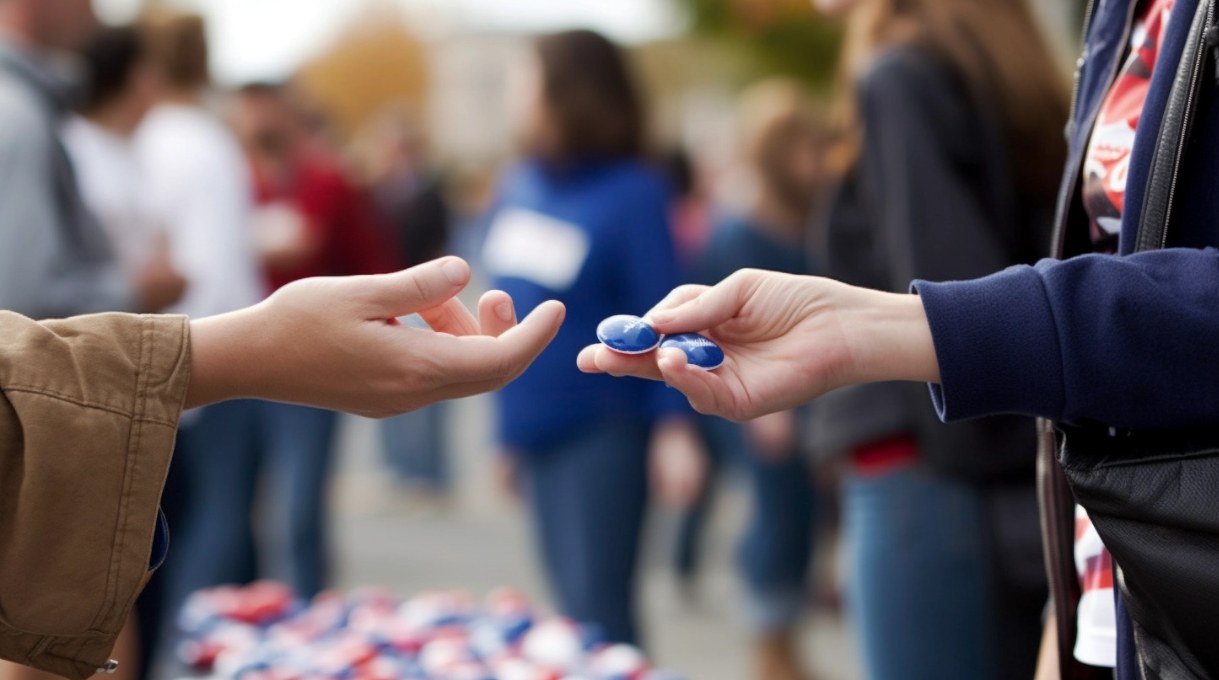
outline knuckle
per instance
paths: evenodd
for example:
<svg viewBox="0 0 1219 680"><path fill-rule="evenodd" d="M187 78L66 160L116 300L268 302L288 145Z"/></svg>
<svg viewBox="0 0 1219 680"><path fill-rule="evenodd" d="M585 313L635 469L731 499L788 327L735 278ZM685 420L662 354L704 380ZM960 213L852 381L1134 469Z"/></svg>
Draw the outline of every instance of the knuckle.
<svg viewBox="0 0 1219 680"><path fill-rule="evenodd" d="M428 291L421 278L417 276L413 276L409 278L412 291L417 298L422 300L428 298Z"/></svg>

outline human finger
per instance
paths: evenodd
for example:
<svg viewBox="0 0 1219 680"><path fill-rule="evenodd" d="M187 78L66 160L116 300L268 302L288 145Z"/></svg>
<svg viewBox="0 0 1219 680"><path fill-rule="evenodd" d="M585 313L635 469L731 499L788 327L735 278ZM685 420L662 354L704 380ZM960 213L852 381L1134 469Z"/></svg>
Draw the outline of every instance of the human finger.
<svg viewBox="0 0 1219 680"><path fill-rule="evenodd" d="M655 312L674 308L700 295L711 288L705 285L691 284L687 284L676 287L651 309L644 317L649 318Z"/></svg>
<svg viewBox="0 0 1219 680"><path fill-rule="evenodd" d="M681 350L671 348L660 350L656 362L659 371L665 383L684 394L694 409L700 413L721 416L735 419L734 400L730 389L722 377L716 373L689 364L685 355Z"/></svg>
<svg viewBox="0 0 1219 680"><path fill-rule="evenodd" d="M558 301L550 301L538 306L520 323L495 338L487 336L471 336L459 338L436 338L435 357L450 371L451 382L470 382L485 379L505 381L515 377L525 370L548 345L557 333L565 314L565 308Z"/></svg>
<svg viewBox="0 0 1219 680"><path fill-rule="evenodd" d="M648 318L658 333L665 334L699 331L710 329L731 319L739 312L744 300L745 282L739 275L734 274L715 286L699 291L674 306L655 310L648 314ZM689 294L684 292L678 299Z"/></svg>
<svg viewBox="0 0 1219 680"><path fill-rule="evenodd" d="M517 322L515 309L512 299L507 293L497 290L492 290L484 294L480 299L478 306L479 321L483 334L497 337L515 326Z"/></svg>
<svg viewBox="0 0 1219 680"><path fill-rule="evenodd" d="M480 334L481 330L479 323L464 303L456 297L452 297L435 307L417 312L432 330L457 336L476 335Z"/></svg>
<svg viewBox="0 0 1219 680"><path fill-rule="evenodd" d="M343 279L340 285L352 289L353 296L363 300L369 307L370 318L386 318L397 317L438 307L459 293L468 283L470 276L469 265L459 257L447 256L396 272L379 275L350 277Z"/></svg>
<svg viewBox="0 0 1219 680"><path fill-rule="evenodd" d="M614 352L601 345L591 345L580 352L577 358L577 367L585 373L606 373L617 377L630 376L659 381L663 379L656 365L656 354L652 352L638 355L630 355Z"/></svg>

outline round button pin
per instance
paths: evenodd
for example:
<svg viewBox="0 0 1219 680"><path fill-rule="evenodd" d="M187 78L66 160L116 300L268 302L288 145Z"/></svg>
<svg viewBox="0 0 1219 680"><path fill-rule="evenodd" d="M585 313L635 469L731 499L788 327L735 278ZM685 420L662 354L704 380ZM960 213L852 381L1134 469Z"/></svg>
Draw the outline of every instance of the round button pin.
<svg viewBox="0 0 1219 680"><path fill-rule="evenodd" d="M686 355L688 364L707 370L714 370L718 368L724 363L725 355L723 351L716 343L702 335L694 333L683 333L665 337L660 344L660 348L676 348L682 350Z"/></svg>
<svg viewBox="0 0 1219 680"><path fill-rule="evenodd" d="M607 318L600 323L597 328L597 337L600 342L613 351L625 354L641 354L654 350L660 343L661 338L651 326L646 321L639 317L630 315L616 315Z"/></svg>

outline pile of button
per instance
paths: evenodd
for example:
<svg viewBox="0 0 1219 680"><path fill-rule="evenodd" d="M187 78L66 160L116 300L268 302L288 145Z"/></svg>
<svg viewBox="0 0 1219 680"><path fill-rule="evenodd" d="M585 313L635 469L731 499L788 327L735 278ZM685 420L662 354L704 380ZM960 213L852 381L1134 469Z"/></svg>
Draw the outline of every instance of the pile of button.
<svg viewBox="0 0 1219 680"><path fill-rule="evenodd" d="M468 594L453 592L431 592L403 601L382 590L366 590L350 594L324 593L306 604L280 583L262 582L245 587L223 587L201 591L192 596L183 608L179 623L185 635L177 650L180 659L199 672L239 680L679 680L677 676L650 668L642 652L633 646L603 643L595 629L561 618L544 616L520 593L506 588L492 592L481 604Z"/></svg>

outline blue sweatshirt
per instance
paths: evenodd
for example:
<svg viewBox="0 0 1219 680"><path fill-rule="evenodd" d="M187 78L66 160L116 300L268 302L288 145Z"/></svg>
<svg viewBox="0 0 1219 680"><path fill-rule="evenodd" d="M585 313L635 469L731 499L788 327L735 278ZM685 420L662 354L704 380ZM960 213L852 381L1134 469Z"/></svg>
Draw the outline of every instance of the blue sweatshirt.
<svg viewBox="0 0 1219 680"><path fill-rule="evenodd" d="M950 421L997 413L1029 414L1071 423L1090 421L1120 428L1151 429L1214 425L1219 419L1219 268L1219 244L1219 193L1213 184L1219 175L1219 88L1208 79L1182 174L1170 229L1169 250L1132 254L1153 154L1171 83L1199 0L1178 0L1162 40L1160 55L1131 154L1119 256L1085 255L1012 268L982 279L943 283L915 282L912 287L922 297L931 327L941 372L941 384L931 388L940 417ZM1070 154L1063 188L1065 232L1087 234L1081 213L1072 203L1092 123L1124 49L1121 38L1136 0L1099 1L1086 37L1077 109L1069 127Z"/></svg>
<svg viewBox="0 0 1219 680"><path fill-rule="evenodd" d="M537 162L524 162L507 173L492 211L483 260L493 277L493 285L511 294L521 315L547 299L558 299L567 305L567 318L554 341L522 376L498 392L499 438L502 444L526 452L555 444L591 425L625 419L648 422L665 415L691 413L683 396L660 383L581 374L574 361L581 348L596 342L596 327L603 318L616 314L643 315L679 283L669 225L669 192L662 178L638 160L583 163L557 171Z"/></svg>

